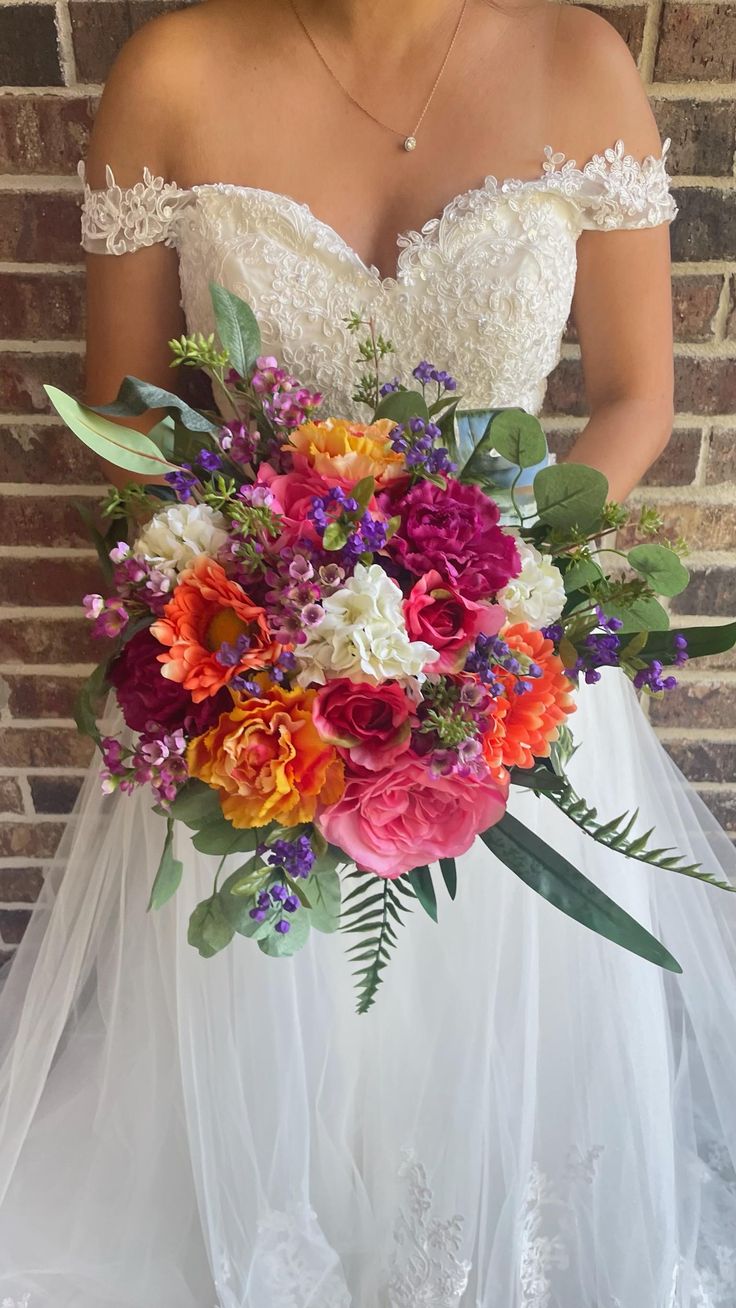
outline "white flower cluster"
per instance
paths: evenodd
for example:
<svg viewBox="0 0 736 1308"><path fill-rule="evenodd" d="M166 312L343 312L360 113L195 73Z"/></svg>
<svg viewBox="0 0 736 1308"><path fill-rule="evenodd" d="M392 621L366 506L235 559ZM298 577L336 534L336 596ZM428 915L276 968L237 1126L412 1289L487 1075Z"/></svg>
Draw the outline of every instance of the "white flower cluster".
<svg viewBox="0 0 736 1308"><path fill-rule="evenodd" d="M526 623L533 629L538 630L557 621L561 614L565 603L565 595L563 579L559 570L553 563L550 555L540 553L534 546L518 540L517 545L522 565L520 574L511 580L505 588L498 593L497 599L504 609L510 624Z"/></svg>
<svg viewBox="0 0 736 1308"><path fill-rule="evenodd" d="M296 646L295 653L299 668L296 680L300 686L323 685L330 678L343 677L356 681L378 684L388 680L424 680L423 667L436 659L437 653L428 643L410 640L404 622L402 593L398 585L376 563L368 567L358 563L353 575L342 588L323 600L324 615L319 623L308 631L306 643Z"/></svg>
<svg viewBox="0 0 736 1308"><path fill-rule="evenodd" d="M184 504L176 503L155 514L145 527L132 547L132 554L144 558L173 581L200 555L217 557L219 549L228 543L225 520L222 514L203 504Z"/></svg>

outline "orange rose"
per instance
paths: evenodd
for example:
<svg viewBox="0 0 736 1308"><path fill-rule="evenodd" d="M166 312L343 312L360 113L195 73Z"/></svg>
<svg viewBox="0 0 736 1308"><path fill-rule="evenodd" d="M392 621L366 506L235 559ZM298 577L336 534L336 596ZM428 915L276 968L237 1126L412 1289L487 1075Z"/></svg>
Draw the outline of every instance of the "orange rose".
<svg viewBox="0 0 736 1308"><path fill-rule="evenodd" d="M522 694L513 693L517 677L499 668L494 669L497 678L505 687L505 694L496 700L496 710L492 727L483 740L484 755L491 769L499 776L505 768L516 766L524 768L532 766L536 758L549 756L551 743L556 739L559 726L576 707L573 697L574 685L565 675L563 663L554 650L553 642L523 623L503 628L501 637L511 649L525 655L542 669L541 677L527 679L531 688Z"/></svg>
<svg viewBox="0 0 736 1308"><path fill-rule="evenodd" d="M269 630L264 610L253 602L239 584L229 579L221 565L209 556L200 555L181 576L161 619L152 624L151 633L167 650L158 656L165 677L181 683L196 704L215 694L236 675L275 663L283 647L274 641ZM228 659L218 657L223 645L231 646Z"/></svg>
<svg viewBox="0 0 736 1308"><path fill-rule="evenodd" d="M389 437L395 423L387 419L381 419L371 424L348 423L342 420L329 418L323 421L305 423L290 434L289 441L295 452L303 458L309 466L331 483L337 482L352 486L365 477L373 477L379 486L403 474L405 470L403 456L392 449Z"/></svg>
<svg viewBox="0 0 736 1308"><path fill-rule="evenodd" d="M237 828L260 827L274 820L287 827L312 820L319 805L336 803L344 791L343 765L334 747L323 742L314 725L311 711L316 692L309 690L287 690L272 685L258 698L237 697L232 710L222 715L215 726L189 743L187 757L190 773L218 790L224 816Z"/></svg>

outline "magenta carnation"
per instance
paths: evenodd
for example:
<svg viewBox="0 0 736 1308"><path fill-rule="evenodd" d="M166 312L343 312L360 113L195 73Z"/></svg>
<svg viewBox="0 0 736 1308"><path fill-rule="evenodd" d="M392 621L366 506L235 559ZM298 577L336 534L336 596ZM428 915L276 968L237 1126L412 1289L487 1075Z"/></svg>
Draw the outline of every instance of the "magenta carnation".
<svg viewBox="0 0 736 1308"><path fill-rule="evenodd" d="M500 527L498 507L479 487L448 478L446 488L423 479L405 497L399 507L400 526L388 544L390 552L408 571L418 576L434 570L454 584L464 597L471 599L489 598L519 573L521 565L515 539Z"/></svg>
<svg viewBox="0 0 736 1308"><path fill-rule="evenodd" d="M390 879L443 857L457 857L469 849L476 835L498 822L505 812L508 787L491 774L480 780L455 775L433 776L426 761L410 753L399 756L394 765L379 771L369 771L347 761L345 773L346 788L341 798L318 815L315 823L326 839L347 853L360 868Z"/></svg>
<svg viewBox="0 0 736 1308"><path fill-rule="evenodd" d="M194 704L190 695L179 683L162 676L162 666L156 658L166 650L152 635L148 627L134 634L111 665L109 679L116 691L119 704L127 725L136 731L145 731L148 723L153 722L169 731L183 729L189 735L200 735L216 722L221 714L232 707L232 695L226 689L198 704Z"/></svg>

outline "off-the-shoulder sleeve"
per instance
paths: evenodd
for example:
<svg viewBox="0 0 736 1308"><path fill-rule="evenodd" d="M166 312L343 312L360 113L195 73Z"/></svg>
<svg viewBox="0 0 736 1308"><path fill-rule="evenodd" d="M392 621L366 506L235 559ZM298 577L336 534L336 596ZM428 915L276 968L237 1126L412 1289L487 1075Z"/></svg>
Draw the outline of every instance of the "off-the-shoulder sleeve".
<svg viewBox="0 0 736 1308"><path fill-rule="evenodd" d="M78 171L85 188L81 218L81 244L88 252L105 254L120 255L159 243L174 246L176 220L180 211L190 200L190 194L159 176L154 176L145 168L140 182L129 188L122 188L116 183L111 167L106 168L106 189L94 190L87 183L84 162L79 162Z"/></svg>
<svg viewBox="0 0 736 1308"><path fill-rule="evenodd" d="M576 203L581 230L607 230L647 228L671 222L679 211L671 192L671 180L666 167L666 158L671 142L667 137L659 155L648 155L641 161L626 152L623 139L593 157L581 168L577 168L575 160L564 161L564 155L549 154L544 167L552 188L558 188Z"/></svg>

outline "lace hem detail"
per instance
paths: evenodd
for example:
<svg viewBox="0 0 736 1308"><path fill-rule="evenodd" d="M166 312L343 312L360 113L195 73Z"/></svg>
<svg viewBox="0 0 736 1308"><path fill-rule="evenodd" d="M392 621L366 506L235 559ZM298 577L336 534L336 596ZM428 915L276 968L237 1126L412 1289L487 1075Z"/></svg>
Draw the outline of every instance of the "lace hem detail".
<svg viewBox="0 0 736 1308"><path fill-rule="evenodd" d="M406 253L429 239L442 226L463 215L490 196L506 197L549 192L571 200L579 210L582 227L615 228L648 227L671 221L679 212L670 191L666 160L671 141L666 138L660 156L649 155L641 162L626 152L622 138L578 169L576 161L546 144L541 175L535 179L499 179L489 174L480 187L469 189L450 200L439 216L431 218L418 230L405 231L397 237L400 269ZM85 189L82 213L82 244L88 251L122 255L159 242L173 246L177 213L207 191L225 190L242 195L267 196L289 205L297 205L312 223L331 232L341 245L347 244L305 205L286 196L259 188L223 183L202 184L185 190L144 168L142 179L131 188L120 188L109 165L106 170L107 189L93 190L86 181L85 165L82 161L77 168Z"/></svg>
<svg viewBox="0 0 736 1308"><path fill-rule="evenodd" d="M467 1287L472 1264L458 1257L462 1244L463 1218L459 1216L443 1219L431 1215L434 1199L424 1166L417 1161L412 1151L408 1149L403 1151L403 1159L399 1174L406 1182L408 1193L408 1208L399 1214L394 1231L395 1251L392 1262L388 1287L388 1308L458 1308Z"/></svg>
<svg viewBox="0 0 736 1308"><path fill-rule="evenodd" d="M122 188L116 182L111 167L106 168L107 189L93 190L86 181L85 165L81 161L77 170L85 188L81 219L81 244L88 252L120 255L159 243L172 247L174 221L183 203L188 203L187 193L144 168L142 180L130 188Z"/></svg>

